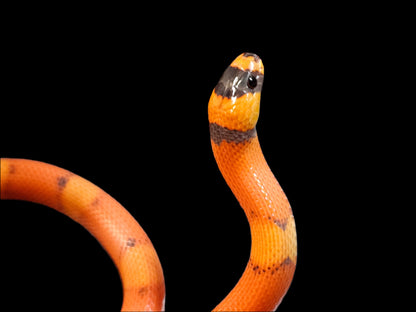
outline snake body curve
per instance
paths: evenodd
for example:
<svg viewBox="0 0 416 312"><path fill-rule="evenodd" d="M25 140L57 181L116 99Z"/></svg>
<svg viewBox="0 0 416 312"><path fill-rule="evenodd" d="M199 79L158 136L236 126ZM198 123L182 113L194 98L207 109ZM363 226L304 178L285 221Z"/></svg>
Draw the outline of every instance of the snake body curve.
<svg viewBox="0 0 416 312"><path fill-rule="evenodd" d="M208 107L209 125L213 152L221 173L247 215L252 238L250 258L243 274L236 286L213 311L275 311L288 289L294 274L297 258L296 230L291 208L285 195L263 157L255 128L259 114L260 96L264 72L263 63L256 54L244 53L235 59L226 70L212 93ZM110 256L118 269L123 287L123 300L122 311L157 311L164 310L165 290L163 271L156 252L148 236L127 210L108 194L92 183L77 175L66 170L46 163L24 159L0 158L0 199L13 199L30 201L48 206L68 216L86 228L100 243Z"/></svg>

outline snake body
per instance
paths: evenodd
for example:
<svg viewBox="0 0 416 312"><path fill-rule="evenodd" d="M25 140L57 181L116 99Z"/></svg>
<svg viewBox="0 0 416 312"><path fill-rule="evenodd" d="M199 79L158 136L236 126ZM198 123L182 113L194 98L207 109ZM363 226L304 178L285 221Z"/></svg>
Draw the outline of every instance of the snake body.
<svg viewBox="0 0 416 312"><path fill-rule="evenodd" d="M244 53L235 59L225 72L212 93L208 106L209 124L213 152L219 168L224 178L246 213L250 226L252 241L250 258L241 279L225 299L213 311L272 311L276 309L289 287L294 274L297 257L296 231L292 210L286 197L263 157L255 128L259 114L260 96L264 72L263 63L256 54ZM123 300L122 311L164 311L165 293L164 277L161 264L150 240L144 231L127 210L108 194L92 183L77 175L59 167L33 160L0 158L0 199L13 199L30 201L48 206L68 216L86 228L100 243L110 256L118 269L123 287Z"/></svg>
<svg viewBox="0 0 416 312"><path fill-rule="evenodd" d="M258 120L260 104L260 95L264 74L264 68L262 62L258 56L250 53L245 53L236 58L225 72L211 95L208 108L212 148L219 168L224 178L244 210L250 225L252 244L249 262L240 280L231 292L215 309L219 311L271 311L276 309L289 287L294 274L297 258L297 247L295 223L290 205L282 189L267 164L260 147L255 126Z"/></svg>

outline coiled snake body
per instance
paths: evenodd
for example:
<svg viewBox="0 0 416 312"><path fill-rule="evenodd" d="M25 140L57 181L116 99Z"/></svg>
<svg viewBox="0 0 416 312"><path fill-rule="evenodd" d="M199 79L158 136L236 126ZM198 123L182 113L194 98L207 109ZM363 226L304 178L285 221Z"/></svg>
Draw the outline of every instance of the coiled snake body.
<svg viewBox="0 0 416 312"><path fill-rule="evenodd" d="M208 105L209 125L213 152L219 168L224 178L244 210L250 225L252 244L250 256L246 269L236 286L213 311L272 311L276 309L289 287L294 274L297 258L297 248L295 224L291 208L285 195L263 157L255 128L259 114L260 98L264 72L263 63L256 54L244 53L235 59L224 73L212 94ZM149 238L133 217L114 199L100 188L79 176L68 171L46 163L31 160L0 158L1 171L0 198L24 200L43 204L63 213L82 225L97 239L110 256L118 269L123 285L123 300L122 311L157 311L164 310L165 288L162 268L156 252Z"/></svg>

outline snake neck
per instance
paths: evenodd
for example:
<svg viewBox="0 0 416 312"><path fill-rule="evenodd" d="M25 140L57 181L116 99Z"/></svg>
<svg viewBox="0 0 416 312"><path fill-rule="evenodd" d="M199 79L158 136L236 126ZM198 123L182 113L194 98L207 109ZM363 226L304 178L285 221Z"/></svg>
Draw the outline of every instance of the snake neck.
<svg viewBox="0 0 416 312"><path fill-rule="evenodd" d="M213 152L219 168L224 178L245 212L250 221L253 217L269 218L278 225L284 227L292 213L290 205L281 187L269 167L263 155L255 129L229 140L225 139L220 140L213 135L211 130L211 140ZM227 134L231 137L233 133Z"/></svg>
<svg viewBox="0 0 416 312"><path fill-rule="evenodd" d="M211 125L211 142L214 155L221 173L243 209L249 221L252 241L250 256L247 267L238 283L226 298L217 306L214 310L274 310L288 289L294 273L297 258L296 230L291 208L287 198L264 158L255 130L242 134L244 138L233 139L229 137L224 137L220 140L212 130ZM236 306L235 302L243 302L245 296L252 297L251 306ZM259 291L252 292L253 288L258 289Z"/></svg>

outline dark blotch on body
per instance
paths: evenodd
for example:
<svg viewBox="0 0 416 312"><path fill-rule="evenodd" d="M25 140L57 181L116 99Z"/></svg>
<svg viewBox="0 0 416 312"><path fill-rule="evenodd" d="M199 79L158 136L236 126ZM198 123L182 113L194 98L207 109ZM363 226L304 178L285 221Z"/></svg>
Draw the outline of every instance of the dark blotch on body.
<svg viewBox="0 0 416 312"><path fill-rule="evenodd" d="M9 174L15 174L16 172L16 166L12 164L9 166Z"/></svg>
<svg viewBox="0 0 416 312"><path fill-rule="evenodd" d="M65 187L69 179L67 178L69 177L65 177L61 176L63 177L58 177L57 182L59 188L62 189Z"/></svg>
<svg viewBox="0 0 416 312"><path fill-rule="evenodd" d="M138 295L141 297L145 295L146 295L149 290L149 288L145 286L141 287L138 290Z"/></svg>
<svg viewBox="0 0 416 312"><path fill-rule="evenodd" d="M268 266L266 270L266 268L260 268L259 265L254 265L252 261L250 259L250 266L252 266L252 270L257 274L263 274L267 272L270 272L271 275L275 275L273 274L283 267L287 265L291 265L293 262L290 258L290 257L285 258L280 264L277 264L273 263L272 266Z"/></svg>
<svg viewBox="0 0 416 312"><path fill-rule="evenodd" d="M128 238L127 243L126 242L127 247L134 247L136 244L136 239L134 238Z"/></svg>
<svg viewBox="0 0 416 312"><path fill-rule="evenodd" d="M94 206L98 206L100 204L100 200L98 196L92 201L91 205Z"/></svg>
<svg viewBox="0 0 416 312"><path fill-rule="evenodd" d="M293 263L292 259L289 257L287 257L282 263L280 266L287 265L289 265Z"/></svg>
<svg viewBox="0 0 416 312"><path fill-rule="evenodd" d="M287 222L288 224L288 219L280 220L274 219L276 220L273 220L274 223L282 229L283 229L284 232L286 230Z"/></svg>

